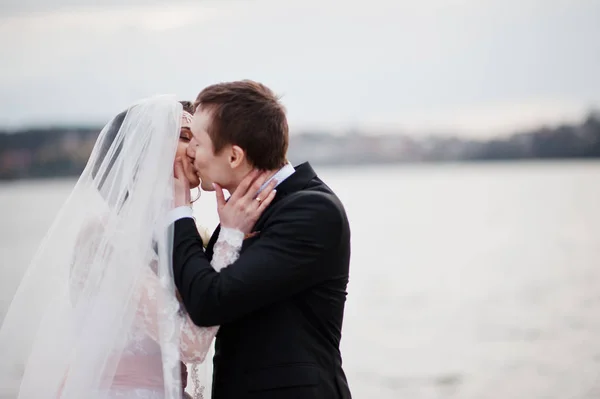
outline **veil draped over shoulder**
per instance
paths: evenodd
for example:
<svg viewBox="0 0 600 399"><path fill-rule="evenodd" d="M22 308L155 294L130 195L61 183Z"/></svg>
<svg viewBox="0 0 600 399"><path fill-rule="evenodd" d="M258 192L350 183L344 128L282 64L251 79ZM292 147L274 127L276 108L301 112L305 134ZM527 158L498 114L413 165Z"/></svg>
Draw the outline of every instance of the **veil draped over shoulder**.
<svg viewBox="0 0 600 399"><path fill-rule="evenodd" d="M81 399L109 397L121 368L134 367L136 383L164 391L163 397L170 399L181 398L179 340L178 329L180 306L176 298L172 275L172 230L168 229L165 217L173 205L173 164L181 125L182 106L172 96L157 96L136 103L109 122L101 132L86 167L59 213L27 270L16 293L0 330L0 397ZM154 306L139 306L144 297L142 283L149 272L159 281L163 295L152 295ZM155 323L154 349L146 347L139 328L140 311L145 320Z"/></svg>

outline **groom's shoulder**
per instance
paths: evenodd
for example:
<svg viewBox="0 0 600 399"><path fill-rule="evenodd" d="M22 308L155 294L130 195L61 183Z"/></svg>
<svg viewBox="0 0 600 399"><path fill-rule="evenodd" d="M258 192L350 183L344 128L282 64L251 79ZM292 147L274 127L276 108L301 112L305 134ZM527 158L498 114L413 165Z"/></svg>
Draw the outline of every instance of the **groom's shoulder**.
<svg viewBox="0 0 600 399"><path fill-rule="evenodd" d="M312 198L316 200L329 202L342 210L344 207L340 199L330 187L317 176L302 190L299 192L312 197Z"/></svg>
<svg viewBox="0 0 600 399"><path fill-rule="evenodd" d="M300 201L323 203L331 203L332 205L341 206L341 202L335 193L327 186L323 182L321 184L306 188L294 193L289 196L291 200Z"/></svg>
<svg viewBox="0 0 600 399"><path fill-rule="evenodd" d="M291 212L308 212L316 216L322 215L326 219L331 220L331 216L341 221L346 219L346 214L342 203L335 193L323 183L319 182L321 184L310 185L301 190L295 192L288 195L281 200L279 210L284 213Z"/></svg>

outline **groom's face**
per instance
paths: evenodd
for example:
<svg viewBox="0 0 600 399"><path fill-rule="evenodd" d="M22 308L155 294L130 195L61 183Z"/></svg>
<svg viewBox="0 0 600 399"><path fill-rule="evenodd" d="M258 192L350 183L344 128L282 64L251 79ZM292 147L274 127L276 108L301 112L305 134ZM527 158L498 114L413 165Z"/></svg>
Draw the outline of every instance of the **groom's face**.
<svg viewBox="0 0 600 399"><path fill-rule="evenodd" d="M199 176L202 180L202 189L208 191L214 190L212 186L213 182L217 183L224 187L228 186L232 177L229 162L228 148L224 148L219 154L215 154L212 140L209 135L208 131L212 122L212 113L208 110L203 110L199 107L195 112L193 121L191 127L193 138L188 148L188 155L192 160Z"/></svg>

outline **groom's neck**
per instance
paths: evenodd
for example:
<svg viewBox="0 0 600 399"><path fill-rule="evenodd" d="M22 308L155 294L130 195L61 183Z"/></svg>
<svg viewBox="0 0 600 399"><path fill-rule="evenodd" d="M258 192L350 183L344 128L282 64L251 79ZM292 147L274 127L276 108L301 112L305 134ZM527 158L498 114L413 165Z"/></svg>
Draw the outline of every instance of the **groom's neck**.
<svg viewBox="0 0 600 399"><path fill-rule="evenodd" d="M223 187L228 190L230 194L233 194L239 185L242 181L247 175L247 174L243 176L235 183L236 184L231 186L231 188ZM268 181L281 169L280 168L276 169L270 170L266 172L268 177L267 177L266 181Z"/></svg>

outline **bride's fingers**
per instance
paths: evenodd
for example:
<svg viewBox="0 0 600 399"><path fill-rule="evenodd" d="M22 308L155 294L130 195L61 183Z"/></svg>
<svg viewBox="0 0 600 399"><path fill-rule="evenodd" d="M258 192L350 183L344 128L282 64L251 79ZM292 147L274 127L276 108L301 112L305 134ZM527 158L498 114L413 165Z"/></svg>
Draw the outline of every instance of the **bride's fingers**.
<svg viewBox="0 0 600 399"><path fill-rule="evenodd" d="M174 175L176 179L180 179L184 177L183 166L182 160L179 158L177 158L174 163Z"/></svg>
<svg viewBox="0 0 600 399"><path fill-rule="evenodd" d="M258 214L259 217L263 212L270 204L272 202L276 195L276 190L272 190L267 196L264 200L262 200L257 210Z"/></svg>
<svg viewBox="0 0 600 399"><path fill-rule="evenodd" d="M244 196L244 203L249 204L256 200L257 194L261 189L265 183L269 179L270 172L260 172L259 176L255 179L251 186L248 189Z"/></svg>
<svg viewBox="0 0 600 399"><path fill-rule="evenodd" d="M243 179L235 190L231 197L231 201L235 201L240 198L244 197L244 196L248 191L252 184L260 174L260 170L253 170Z"/></svg>
<svg viewBox="0 0 600 399"><path fill-rule="evenodd" d="M225 206L226 202L224 195L223 190L220 185L219 185L215 183L213 184L215 191L216 199L218 208Z"/></svg>
<svg viewBox="0 0 600 399"><path fill-rule="evenodd" d="M258 202L260 206L264 201L271 193L275 188L278 182L274 179L269 182L269 184L254 198L254 202Z"/></svg>
<svg viewBox="0 0 600 399"><path fill-rule="evenodd" d="M179 199L185 201L189 201L189 193L190 189L188 180L185 176L183 169L183 164L181 159L176 159L174 163L174 179L175 177L174 186L174 192L177 203Z"/></svg>
<svg viewBox="0 0 600 399"><path fill-rule="evenodd" d="M174 164L174 178L173 185L174 205L179 206L189 205L190 201L190 191L189 182L185 175L183 171L183 166L181 160L177 159Z"/></svg>

